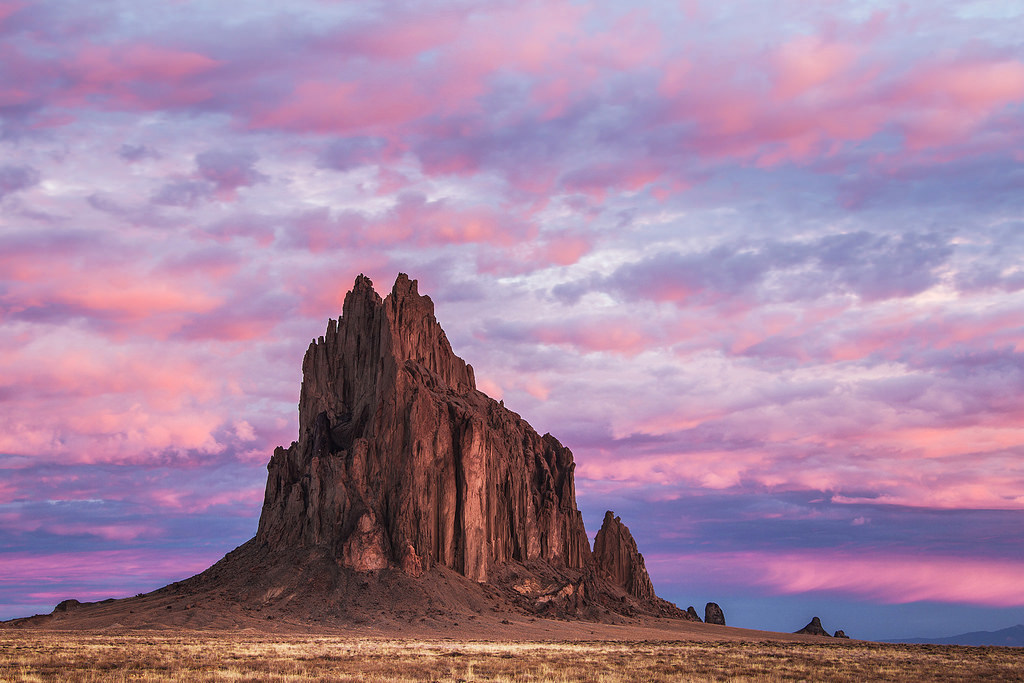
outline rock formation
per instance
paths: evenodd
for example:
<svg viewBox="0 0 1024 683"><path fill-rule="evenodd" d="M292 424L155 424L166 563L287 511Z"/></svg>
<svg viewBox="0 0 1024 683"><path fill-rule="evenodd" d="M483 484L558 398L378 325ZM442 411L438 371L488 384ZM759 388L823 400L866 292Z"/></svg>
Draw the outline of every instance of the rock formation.
<svg viewBox="0 0 1024 683"><path fill-rule="evenodd" d="M687 608L686 612L692 622L693 621L700 622L701 620L694 607L692 605Z"/></svg>
<svg viewBox="0 0 1024 683"><path fill-rule="evenodd" d="M495 567L511 561L537 561L582 570L590 554L582 517L576 506L572 453L549 434L539 435L517 415L476 389L473 368L456 356L434 315L432 300L417 293L416 281L401 273L388 297L382 301L367 277L359 276L345 299L341 319L329 321L325 335L312 343L305 354L299 408L300 438L287 449L277 448L270 462L265 499L256 540L273 551L301 547L323 547L343 566L360 572L398 566L414 577L438 564L476 581L488 581ZM648 578L645 599L654 596Z"/></svg>
<svg viewBox="0 0 1024 683"><path fill-rule="evenodd" d="M476 389L473 368L456 356L435 317L431 299L418 293L416 281L401 273L388 296L382 300L367 277L359 276L344 301L341 318L329 321L324 335L311 343L303 359L298 438L287 448L277 448L270 460L264 502L256 536L200 574L144 595L101 603L66 602L41 620L99 628L109 624L157 626L239 626L245 624L374 624L402 629L412 623L454 626L472 620L520 614L617 622L633 617L659 616L690 620L692 616L656 596L634 539L620 519L608 512L592 553L576 501L573 454L550 434L539 435L521 417Z"/></svg>
<svg viewBox="0 0 1024 683"><path fill-rule="evenodd" d="M819 618L820 617L814 616L811 621L805 627L794 633L823 636L831 636L823 627Z"/></svg>
<svg viewBox="0 0 1024 683"><path fill-rule="evenodd" d="M576 505L573 454L550 434L540 435L518 415L476 389L473 369L455 354L434 315L432 299L417 292L417 282L400 273L388 297L381 299L367 277L360 275L345 298L341 318L329 321L325 335L311 343L305 355L299 403L299 438L286 449L277 448L269 464L265 500L254 544L263 557L282 557L308 550L350 572L398 571L414 579L436 569L450 570L471 581L500 586L506 598L524 610L562 615L597 614L603 609L627 615L648 613L689 619L685 612L657 597L630 531L609 511L592 555L581 514Z"/></svg>
<svg viewBox="0 0 1024 683"><path fill-rule="evenodd" d="M835 638L845 639L849 639L849 636L846 635L844 630L840 629L835 632L833 636Z"/></svg>
<svg viewBox="0 0 1024 683"><path fill-rule="evenodd" d="M654 588L645 567L643 556L638 552L636 544L628 528L610 511L606 511L601 529L595 538L593 556L599 573L613 584L622 588L629 594L641 600L648 601L655 599Z"/></svg>
<svg viewBox="0 0 1024 683"><path fill-rule="evenodd" d="M724 613L718 604L713 602L708 602L705 607L705 623L711 624L726 625Z"/></svg>

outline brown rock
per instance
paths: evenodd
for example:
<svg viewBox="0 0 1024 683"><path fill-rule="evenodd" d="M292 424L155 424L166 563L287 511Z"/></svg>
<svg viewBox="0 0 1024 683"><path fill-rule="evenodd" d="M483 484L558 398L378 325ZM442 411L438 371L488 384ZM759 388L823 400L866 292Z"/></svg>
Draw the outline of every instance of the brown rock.
<svg viewBox="0 0 1024 683"><path fill-rule="evenodd" d="M595 539L593 555L598 574L613 584L622 588L629 594L641 600L647 601L655 599L654 588L645 567L643 556L639 553L634 539L629 530L612 511L606 511L602 526Z"/></svg>
<svg viewBox="0 0 1024 683"><path fill-rule="evenodd" d="M708 602L705 607L705 616L704 621L709 624L726 625L724 613L718 604L713 602Z"/></svg>
<svg viewBox="0 0 1024 683"><path fill-rule="evenodd" d="M691 621L700 622L702 621L699 616L694 607L692 605L687 608L686 612L688 617Z"/></svg>
<svg viewBox="0 0 1024 683"><path fill-rule="evenodd" d="M479 582L489 579L492 568L505 562L538 560L571 568L583 568L590 554L581 514L576 507L572 454L551 435L540 436L517 415L475 389L473 369L454 354L434 314L430 297L418 295L416 281L400 274L388 298L381 300L367 277L359 276L345 299L342 318L329 321L325 335L312 343L305 356L299 406L300 438L287 449L277 449L268 467L268 480L257 540L272 550L314 547L327 549L342 565L360 572L398 566L415 577L437 563Z"/></svg>
<svg viewBox="0 0 1024 683"><path fill-rule="evenodd" d="M829 637L830 635L823 627L818 616L814 616L811 621L805 627L794 633L823 636Z"/></svg>

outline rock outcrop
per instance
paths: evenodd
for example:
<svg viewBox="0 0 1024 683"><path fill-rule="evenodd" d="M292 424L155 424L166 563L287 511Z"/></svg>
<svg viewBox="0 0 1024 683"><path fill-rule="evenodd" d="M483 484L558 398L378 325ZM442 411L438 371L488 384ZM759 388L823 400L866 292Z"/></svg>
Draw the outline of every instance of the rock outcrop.
<svg viewBox="0 0 1024 683"><path fill-rule="evenodd" d="M612 511L606 511L601 528L595 538L593 555L598 573L612 583L638 599L646 601L654 600L656 596L642 556L630 531Z"/></svg>
<svg viewBox="0 0 1024 683"><path fill-rule="evenodd" d="M823 627L818 616L814 616L811 621L805 627L794 633L801 634L816 635L829 637L830 635Z"/></svg>
<svg viewBox="0 0 1024 683"><path fill-rule="evenodd" d="M716 603L710 602L705 605L705 613L704 622L709 624L726 625L724 613L720 606Z"/></svg>
<svg viewBox="0 0 1024 683"><path fill-rule="evenodd" d="M692 605L687 608L686 612L689 618L692 621L700 622L701 620L694 607Z"/></svg>
<svg viewBox="0 0 1024 683"><path fill-rule="evenodd" d="M387 298L382 300L367 277L359 276L345 299L341 319L329 321L325 335L312 342L305 355L299 407L300 438L287 449L278 448L272 456L257 540L272 551L305 547L325 548L343 566L360 572L398 566L414 577L439 564L476 581L488 581L495 567L510 561L542 561L552 565L582 569L590 558L589 544L575 499L573 454L550 434L538 435L522 418L476 389L473 368L456 356L435 317L431 299L418 293L416 281L401 273Z"/></svg>
<svg viewBox="0 0 1024 683"><path fill-rule="evenodd" d="M849 639L849 636L845 634L844 630L840 629L835 632L833 636L835 638L845 639Z"/></svg>

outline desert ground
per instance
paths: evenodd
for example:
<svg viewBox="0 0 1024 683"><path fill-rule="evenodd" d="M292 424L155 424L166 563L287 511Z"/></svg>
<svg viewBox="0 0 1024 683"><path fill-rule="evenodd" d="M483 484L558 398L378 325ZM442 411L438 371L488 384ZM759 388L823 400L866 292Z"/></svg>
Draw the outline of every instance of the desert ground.
<svg viewBox="0 0 1024 683"><path fill-rule="evenodd" d="M464 627L454 627L450 632L424 631L399 638L373 632L373 627L334 633L267 632L248 629L234 631L174 629L152 630L75 630L0 629L0 681L183 681L206 680L255 681L423 681L446 680L475 681L866 681L1024 681L1024 649L922 645L894 645L801 636L681 623L678 628L596 625L540 620L506 626L509 631L504 638L489 627L473 634Z"/></svg>

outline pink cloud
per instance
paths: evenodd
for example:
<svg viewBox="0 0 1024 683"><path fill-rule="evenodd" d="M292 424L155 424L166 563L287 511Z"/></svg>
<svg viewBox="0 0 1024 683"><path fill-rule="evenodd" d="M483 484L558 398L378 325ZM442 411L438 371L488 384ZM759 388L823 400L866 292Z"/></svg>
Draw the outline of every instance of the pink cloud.
<svg viewBox="0 0 1024 683"><path fill-rule="evenodd" d="M775 84L776 94L779 98L788 99L796 97L839 76L855 61L860 53L859 49L852 45L825 41L821 36L804 36L783 44L777 49L775 55Z"/></svg>
<svg viewBox="0 0 1024 683"><path fill-rule="evenodd" d="M926 63L908 73L894 88L889 98L891 104L904 110L899 122L905 134L907 147L913 152L950 145L966 139L990 117L1008 105L1024 101L1024 61L966 58L959 61Z"/></svg>
<svg viewBox="0 0 1024 683"><path fill-rule="evenodd" d="M924 600L1004 607L1024 605L1024 587L1019 579L1024 572L1024 563L1014 561L949 557L905 556L870 556L829 553L773 553L725 554L703 560L745 568L750 581L783 594L792 594L816 591L837 591L889 603L900 604Z"/></svg>
<svg viewBox="0 0 1024 683"><path fill-rule="evenodd" d="M375 24L359 26L356 30L342 32L326 41L326 52L334 50L342 54L354 53L367 57L377 59L406 60L424 52L456 41L464 25L464 16L457 12L447 11L430 12L388 16Z"/></svg>
<svg viewBox="0 0 1024 683"><path fill-rule="evenodd" d="M858 555L817 550L813 552L704 552L684 555L645 553L646 564L653 577L667 583L677 582L679 576L716 576L721 582L738 587L761 586L775 594L790 595L813 592L839 593L889 604L902 604L919 601L933 601L999 607L1024 606L1024 594L1019 577L1024 570L1024 564L1018 561L992 559L918 555Z"/></svg>
<svg viewBox="0 0 1024 683"><path fill-rule="evenodd" d="M430 111L432 105L425 95L419 92L410 81L397 80L386 84L369 79L358 81L306 81L298 84L284 103L251 117L248 125L252 128L276 128L313 133L334 133L347 134L360 131L370 131L411 121Z"/></svg>
<svg viewBox="0 0 1024 683"><path fill-rule="evenodd" d="M257 509L262 502L265 491L263 486L249 488L210 492L196 492L177 489L152 489L147 491L146 498L156 504L160 509L195 514L203 513L215 506L230 505L241 503L252 509ZM263 452L262 462L269 460L269 453Z"/></svg>
<svg viewBox="0 0 1024 683"><path fill-rule="evenodd" d="M163 535L163 529L155 525L134 524L130 523L98 525L87 523L62 523L58 524L48 524L41 527L45 532L63 536L74 536L89 535L98 537L108 541L123 542L133 541L138 538L157 539Z"/></svg>
<svg viewBox="0 0 1024 683"><path fill-rule="evenodd" d="M492 249L476 254L476 268L482 273L499 276L524 274L554 266L571 266L595 247L587 236L561 235L543 239L526 239L503 250Z"/></svg>
<svg viewBox="0 0 1024 683"><path fill-rule="evenodd" d="M169 577L183 578L203 570L223 555L223 550L182 550L174 552L143 550L110 550L72 553L68 552L44 553L11 552L4 554L5 571L0 580L0 584L29 583L33 584L75 581L93 582L99 577L130 576L136 581L150 581L165 580ZM104 597L124 597L115 593ZM63 594L62 599L76 596Z"/></svg>
<svg viewBox="0 0 1024 683"><path fill-rule="evenodd" d="M952 106L963 111L982 114L1004 105L1024 100L1024 63L1017 60L977 60L930 65L910 75L900 93L909 100Z"/></svg>
<svg viewBox="0 0 1024 683"><path fill-rule="evenodd" d="M16 289L15 304L8 313L28 313L34 309L63 309L66 315L87 314L98 319L110 319L120 321L140 321L144 319L207 312L213 309L222 302L219 294L212 293L197 282L189 282L167 276L159 277L139 271L135 263L97 273L88 266L70 259L66 269L54 272L52 259L48 265L41 261L22 261L16 272L18 281L26 283Z"/></svg>
<svg viewBox="0 0 1024 683"><path fill-rule="evenodd" d="M219 61L198 53L140 43L114 46L86 44L64 62L63 68L74 78L74 86L61 92L60 99L68 104L79 104L85 99L97 97L109 98L107 106L130 109L146 109L193 104L210 97L215 91L208 86L198 84L197 77L210 72L220 65Z"/></svg>
<svg viewBox="0 0 1024 683"><path fill-rule="evenodd" d="M382 220L378 221L367 231L366 240L375 244L411 241L423 245L482 243L509 245L523 241L536 234L536 226L488 207L456 207L442 200L430 201L417 195L405 195L400 197L397 206Z"/></svg>
<svg viewBox="0 0 1024 683"><path fill-rule="evenodd" d="M20 10L28 6L28 3L21 0L5 0L4 2L0 2L0 22L4 21Z"/></svg>
<svg viewBox="0 0 1024 683"><path fill-rule="evenodd" d="M17 393L17 402L8 403L0 422L0 448L3 452L71 463L109 462L151 464L174 460L183 465L206 454L211 457L224 450L219 435L224 404L235 400L232 378L204 367L207 361L195 362L179 349L164 348L157 363L149 345L106 347L89 335L79 335L77 350L53 353L52 340L44 337L4 355L0 368L7 390Z"/></svg>
<svg viewBox="0 0 1024 683"><path fill-rule="evenodd" d="M864 141L889 129L904 131L907 149L915 152L965 141L992 115L1006 105L1024 101L1024 63L1014 60L964 58L942 63L922 60L905 65L882 53L868 58L868 52L852 43L810 35L781 44L762 71L774 85L771 91L750 80L736 63L705 61L693 64L686 60L670 63L663 75L658 90L675 119L696 123L700 132L692 142L707 158L746 160L763 167L792 162L805 163L835 156L849 144ZM700 72L699 80L690 74Z"/></svg>
<svg viewBox="0 0 1024 683"><path fill-rule="evenodd" d="M610 352L633 356L657 344L657 338L634 320L626 318L602 318L584 319L576 318L553 323L543 323L527 326L516 333L522 339L516 339L525 343L551 344L568 347L582 353L599 352ZM499 340L502 336L500 331L495 335Z"/></svg>
<svg viewBox="0 0 1024 683"><path fill-rule="evenodd" d="M529 74L542 74L555 64L567 64L566 59L573 50L580 35L579 26L589 10L585 7L562 1L550 3L529 2L500 7L473 17L470 24L472 31L456 46L451 56L453 67L457 63L464 75L475 74L479 77L501 69L513 70Z"/></svg>

